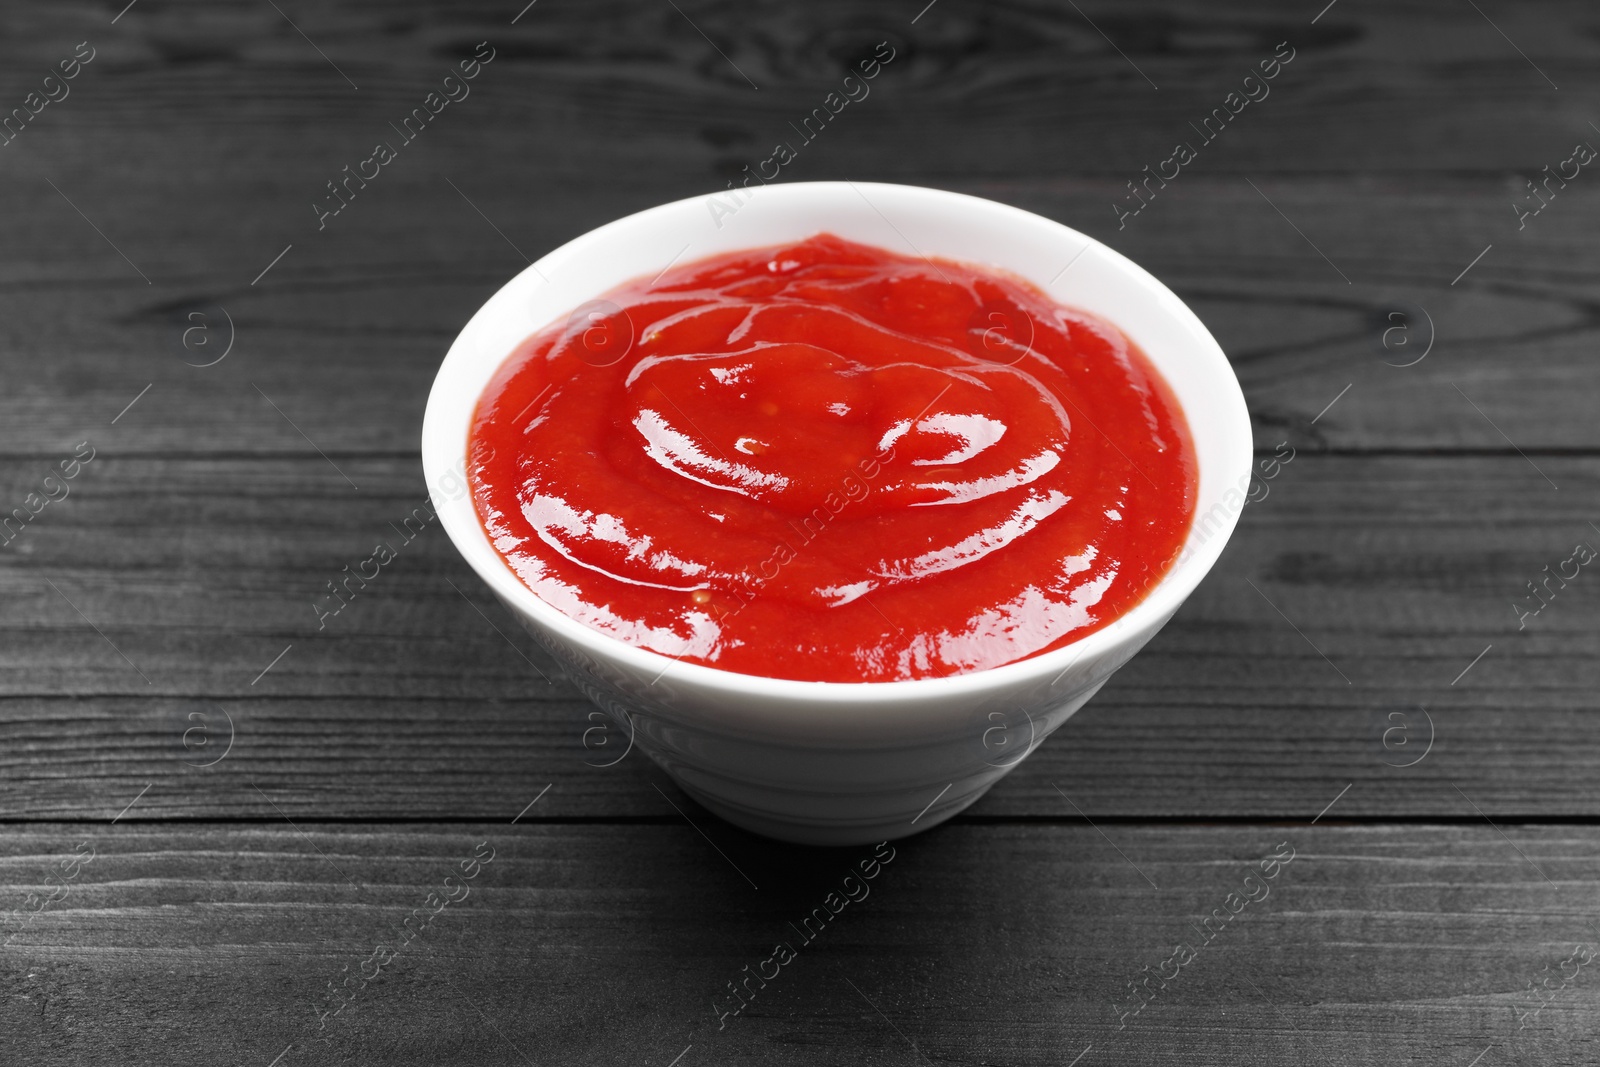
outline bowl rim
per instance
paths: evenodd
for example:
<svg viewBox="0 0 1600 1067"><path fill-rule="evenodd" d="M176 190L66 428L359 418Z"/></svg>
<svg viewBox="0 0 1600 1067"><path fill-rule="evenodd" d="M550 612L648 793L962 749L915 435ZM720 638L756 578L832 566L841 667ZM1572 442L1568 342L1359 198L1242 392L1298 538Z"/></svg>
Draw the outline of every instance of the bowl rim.
<svg viewBox="0 0 1600 1067"><path fill-rule="evenodd" d="M979 696L1030 686L1048 678L1050 687L1078 662L1092 662L1141 635L1152 636L1205 578L1231 537L1243 508L1224 508L1224 519L1199 544L1192 544L1206 501L1197 495L1195 513L1178 559L1147 596L1106 626L1056 648L1005 664L948 676L888 681L839 682L787 679L738 672L687 661L633 645L579 622L538 597L495 551L477 513L465 475L465 440L456 449L444 428L446 397L463 367L487 364L489 376L512 354L510 350L491 357L468 352L469 337L499 301L559 268L563 262L627 229L706 201L705 193L638 211L590 230L560 245L512 277L476 310L449 347L430 390L424 414L420 451L431 504L460 556L502 601L595 657L611 660L658 681L670 672L674 681L727 696L801 703L880 704ZM1178 401L1192 428L1201 417L1214 424L1237 420L1244 426L1246 472L1253 466L1254 452L1248 410L1235 373L1223 350L1193 310L1147 270L1103 242L1052 219L1007 204L949 190L892 183L817 181L763 185L759 197L801 197L821 193L873 191L942 199L951 210L999 213L1068 237L1097 252L1103 268L1116 269L1157 296L1164 313L1176 318L1198 345L1193 356L1217 362L1219 402L1198 413ZM462 469L465 492L447 493L440 484L445 473ZM1239 471L1216 470L1219 504L1222 490L1237 483ZM474 410L481 395L481 385L463 400ZM1204 464L1199 465L1200 484L1209 480ZM471 522L461 516L463 501Z"/></svg>

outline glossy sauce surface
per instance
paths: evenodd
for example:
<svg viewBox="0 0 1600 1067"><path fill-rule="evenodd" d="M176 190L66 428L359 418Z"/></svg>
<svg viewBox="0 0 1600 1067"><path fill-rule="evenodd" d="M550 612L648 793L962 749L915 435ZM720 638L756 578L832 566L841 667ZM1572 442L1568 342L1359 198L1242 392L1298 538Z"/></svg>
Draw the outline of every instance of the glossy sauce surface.
<svg viewBox="0 0 1600 1067"><path fill-rule="evenodd" d="M540 598L574 619L626 642L690 662L776 678L841 682L904 680L976 671L1036 655L1106 625L1141 600L1169 569L1188 535L1198 471L1186 423L1174 396L1144 355L1111 324L1059 305L1025 282L986 268L906 256L824 235L797 244L717 256L624 286L521 344L482 395L469 438L469 472L479 516L504 561Z"/></svg>

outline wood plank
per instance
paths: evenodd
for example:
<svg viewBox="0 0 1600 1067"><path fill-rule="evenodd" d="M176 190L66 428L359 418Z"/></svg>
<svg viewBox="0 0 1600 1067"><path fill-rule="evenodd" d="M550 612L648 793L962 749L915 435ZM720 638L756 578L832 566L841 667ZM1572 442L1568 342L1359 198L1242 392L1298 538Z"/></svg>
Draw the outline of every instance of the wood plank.
<svg viewBox="0 0 1600 1067"><path fill-rule="evenodd" d="M1600 197L1575 190L1519 235L1504 192L1462 179L1414 178L1372 186L1323 180L1260 178L1270 204L1242 179L1197 178L1154 202L1120 234L1108 206L1115 190L1109 181L948 183L1080 226L1153 270L1194 307L1230 353L1265 448L1297 431L1311 448L1396 449L1583 449L1600 447L1587 398L1600 383L1591 352L1598 338L1593 310L1600 255L1585 236L1600 225ZM307 246L291 231L262 239L248 263L205 262L147 288L116 259L76 216L36 213L22 239L22 259L53 280L47 285L1 285L0 453L49 457L86 438L116 453L411 453L416 449L426 397L439 362L459 326L523 261L442 182L426 174L426 184L401 185L335 241ZM573 210L556 217L486 186L479 203L532 256L612 216L704 187L661 187L641 198L596 188L573 196ZM210 315L212 349L186 353L178 343L187 314ZM296 248L255 288L248 280L291 241ZM185 366L212 357L231 336L235 348L213 368ZM403 249L390 248L397 226L414 234ZM1494 247L1455 286L1451 283L1489 245ZM1334 410L1317 417L1346 386L1353 387Z"/></svg>
<svg viewBox="0 0 1600 1067"><path fill-rule="evenodd" d="M808 944L793 930L871 849L824 851L775 846L703 819L710 842L686 826L510 826L508 814L492 823L393 827L56 825L0 833L0 878L9 919L0 1050L50 1062L322 1062L573 1063L790 1063L798 1050L842 1063L973 1061L1015 1064L1099 1063L1469 1062L1590 1062L1600 1021L1592 968L1577 965L1574 945L1595 949L1592 900L1600 882L1600 838L1594 827L1484 826L1112 826L1107 839L1085 824L953 825L903 843ZM400 924L435 891L456 895L468 889L321 1028L315 1010L329 987L406 938ZM782 939L796 954L721 1031L712 1001ZM1130 982L1159 971L1181 942L1195 954L1119 1031ZM1260 899L1231 916L1226 903L1265 856L1294 855L1248 887ZM1527 983L1549 976L1557 993L1519 1030ZM494 856L471 880L443 883L482 841ZM61 862L92 847L95 857L65 879Z"/></svg>
<svg viewBox="0 0 1600 1067"><path fill-rule="evenodd" d="M313 599L409 514L424 492L413 461L340 459L357 492L324 459L157 459L98 456L0 557L0 817L104 817L124 796L154 783L137 816L271 815L258 786L295 817L476 817L521 804L550 781L561 789L547 810L566 818L664 814L635 757L608 771L582 741L590 708L484 591L437 529L418 536L361 596L319 630ZM1592 768L1600 758L1594 630L1600 625L1600 593L1583 571L1537 615L1521 620L1512 602L1583 539L1600 546L1590 503L1600 491L1600 459L1539 456L1557 491L1522 457L1298 455L1246 511L1222 562L1161 635L1082 712L974 810L995 815L1069 813L1056 784L1096 816L1308 817L1348 783L1353 814L1459 815L1458 782L1497 815L1600 814ZM19 463L0 485L17 500L42 472ZM202 770L224 739L231 715L237 742L224 763Z"/></svg>
<svg viewBox="0 0 1600 1067"><path fill-rule="evenodd" d="M1562 105L1600 87L1589 9L1579 0L1473 10L1471 6L1340 4L1330 10L1250 0L1220 11L1192 2L1061 5L945 2L919 18L915 3L872 11L838 0L805 5L700 3L682 13L612 1L546 4L511 24L519 4L398 2L301 11L294 26L272 9L188 1L146 7L109 28L98 5L57 5L0 45L5 68L46 73L87 34L98 52L65 101L44 111L19 140L42 156L83 158L126 145L129 177L148 177L173 165L161 145L187 148L186 165L279 175L320 154L355 152L416 105L480 39L494 42L496 60L428 137L490 157L513 129L542 149L534 159L501 150L501 162L551 180L590 181L642 165L665 176L730 174L764 156L884 39L897 53L858 105L850 105L816 145L856 171L872 165L903 175L1134 172L1164 156L1287 40L1294 54L1259 102L1245 107L1201 164L1207 168L1352 173L1520 169L1585 135L1583 109ZM1330 137L1330 128L1369 136Z"/></svg>

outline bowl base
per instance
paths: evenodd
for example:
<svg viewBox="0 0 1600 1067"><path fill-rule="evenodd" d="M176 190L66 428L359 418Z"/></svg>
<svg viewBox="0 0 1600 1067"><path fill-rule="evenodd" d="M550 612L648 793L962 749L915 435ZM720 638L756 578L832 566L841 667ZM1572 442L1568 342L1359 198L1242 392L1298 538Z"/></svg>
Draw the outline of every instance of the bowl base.
<svg viewBox="0 0 1600 1067"><path fill-rule="evenodd" d="M919 814L913 811L890 819L874 819L857 822L803 822L774 817L770 814L730 805L683 782L673 775L675 783L704 808L725 821L755 834L782 841L809 846L840 847L874 844L905 837L928 830L957 815L982 797L994 783L994 778L970 783L959 783Z"/></svg>

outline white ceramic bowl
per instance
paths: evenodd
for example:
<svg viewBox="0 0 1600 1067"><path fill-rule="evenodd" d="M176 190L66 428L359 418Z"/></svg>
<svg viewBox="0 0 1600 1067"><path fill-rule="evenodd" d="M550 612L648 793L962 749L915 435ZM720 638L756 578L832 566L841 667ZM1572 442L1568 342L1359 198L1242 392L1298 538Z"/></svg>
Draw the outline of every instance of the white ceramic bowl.
<svg viewBox="0 0 1600 1067"><path fill-rule="evenodd" d="M505 285L474 315L449 350L429 395L421 452L430 495L446 531L472 568L537 641L563 664L572 680L690 795L728 821L767 836L808 844L851 845L891 839L930 828L966 808L1079 708L1162 627L1211 568L1232 530L1248 487L1253 454L1249 419L1240 389L1224 353L1197 317L1159 281L1116 251L1050 219L979 198L920 187L828 182L767 185L736 201L730 194L672 202L602 226L551 252ZM1146 599L1108 626L1060 649L1002 667L940 679L850 684L768 679L674 660L619 641L572 620L536 597L499 558L480 524L463 476L467 437L476 402L489 379L518 342L623 282L712 254L803 239L821 231L898 251L997 266L1030 280L1061 302L1109 319L1142 348L1173 388L1188 419L1200 463L1197 518L1180 561Z"/></svg>

